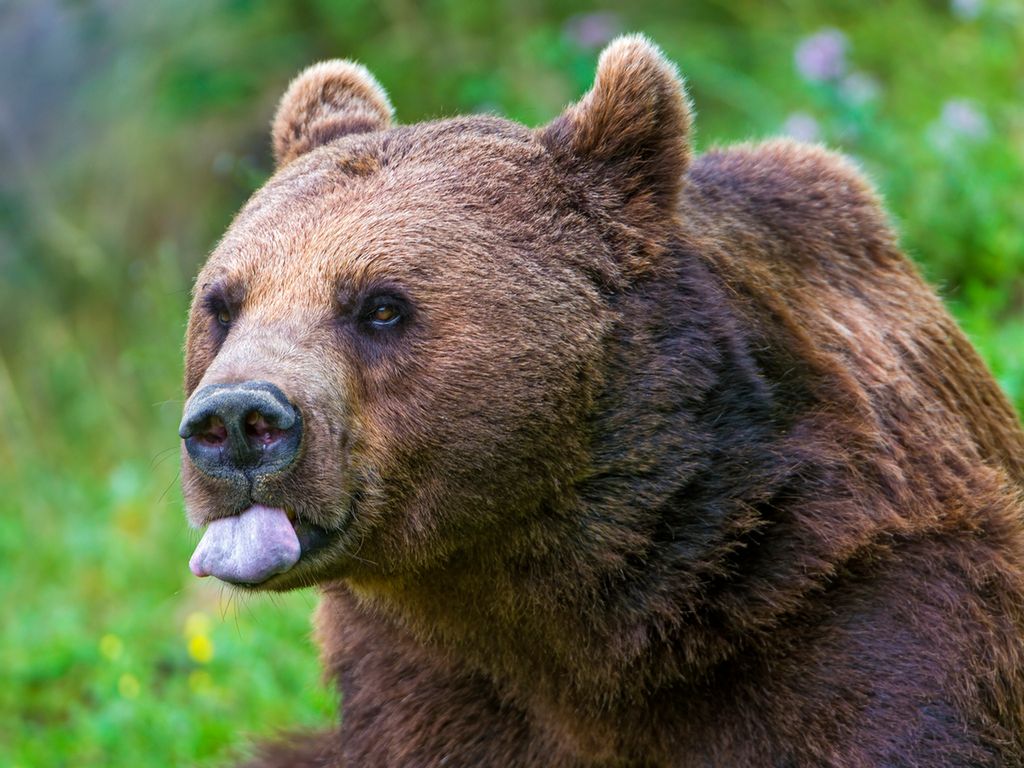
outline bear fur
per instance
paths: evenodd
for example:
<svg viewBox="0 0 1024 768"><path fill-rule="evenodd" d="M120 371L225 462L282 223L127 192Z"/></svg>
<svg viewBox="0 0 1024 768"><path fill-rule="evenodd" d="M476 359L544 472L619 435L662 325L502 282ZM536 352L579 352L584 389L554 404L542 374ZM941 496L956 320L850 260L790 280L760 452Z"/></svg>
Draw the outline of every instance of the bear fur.
<svg viewBox="0 0 1024 768"><path fill-rule="evenodd" d="M245 589L283 590L316 584L323 593L315 621L324 667L341 692L342 718L337 729L266 746L251 766L677 766L1024 766L1024 439L1018 419L971 346L900 249L874 192L851 162L820 148L781 140L692 154L690 105L674 67L643 36L626 36L604 50L591 92L550 124L536 130L486 115L395 127L386 94L364 68L328 61L301 74L283 98L272 131L278 171L239 214L197 279L187 338L186 389L257 379L273 382L297 405L306 424L300 457L288 469L239 487L202 474L183 459L188 517L199 526L257 504L287 508L305 549L295 568Z"/></svg>

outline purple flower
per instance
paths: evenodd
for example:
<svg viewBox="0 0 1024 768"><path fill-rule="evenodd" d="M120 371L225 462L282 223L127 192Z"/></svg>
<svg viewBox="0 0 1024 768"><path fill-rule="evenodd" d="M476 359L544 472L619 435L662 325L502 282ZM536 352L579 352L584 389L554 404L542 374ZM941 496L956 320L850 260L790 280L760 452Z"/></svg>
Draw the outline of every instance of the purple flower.
<svg viewBox="0 0 1024 768"><path fill-rule="evenodd" d="M984 4L983 0L951 0L950 5L951 10L954 15L964 20L972 20L978 18L982 11Z"/></svg>
<svg viewBox="0 0 1024 768"><path fill-rule="evenodd" d="M840 31L833 28L826 28L802 40L795 49L794 58L797 71L807 80L817 82L836 80L846 72L846 61L847 37Z"/></svg>
<svg viewBox="0 0 1024 768"><path fill-rule="evenodd" d="M969 100L953 99L944 103L939 118L930 125L927 132L928 137L936 148L945 152L952 151L959 141L981 141L989 135L989 124L987 118Z"/></svg>
<svg viewBox="0 0 1024 768"><path fill-rule="evenodd" d="M587 50L592 50L602 47L620 32L622 26L619 16L615 13L605 11L576 15L569 18L563 26L563 37L579 48Z"/></svg>
<svg viewBox="0 0 1024 768"><path fill-rule="evenodd" d="M947 100L943 105L939 121L951 134L977 140L985 138L988 134L989 128L987 119L970 101L961 99Z"/></svg>
<svg viewBox="0 0 1024 768"><path fill-rule="evenodd" d="M782 126L782 131L787 135L800 141L809 142L817 142L820 138L821 132L819 124L815 118L806 112L794 112L787 117Z"/></svg>
<svg viewBox="0 0 1024 768"><path fill-rule="evenodd" d="M860 106L874 100L879 95L880 87L877 81L867 74L860 72L854 72L844 77L840 85L840 92L845 101L856 106Z"/></svg>

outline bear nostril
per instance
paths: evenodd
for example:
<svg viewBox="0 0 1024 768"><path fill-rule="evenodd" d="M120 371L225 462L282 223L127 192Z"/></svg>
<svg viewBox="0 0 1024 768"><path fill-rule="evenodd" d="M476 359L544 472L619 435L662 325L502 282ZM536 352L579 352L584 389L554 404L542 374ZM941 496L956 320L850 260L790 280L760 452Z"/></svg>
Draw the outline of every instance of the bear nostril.
<svg viewBox="0 0 1024 768"><path fill-rule="evenodd" d="M245 432L250 441L261 446L267 446L276 442L284 435L284 431L271 425L263 414L258 411L252 411L246 415L245 424Z"/></svg>
<svg viewBox="0 0 1024 768"><path fill-rule="evenodd" d="M196 430L196 435L197 439L206 444L212 446L220 446L226 441L228 436L227 429L222 419L217 416L212 416Z"/></svg>

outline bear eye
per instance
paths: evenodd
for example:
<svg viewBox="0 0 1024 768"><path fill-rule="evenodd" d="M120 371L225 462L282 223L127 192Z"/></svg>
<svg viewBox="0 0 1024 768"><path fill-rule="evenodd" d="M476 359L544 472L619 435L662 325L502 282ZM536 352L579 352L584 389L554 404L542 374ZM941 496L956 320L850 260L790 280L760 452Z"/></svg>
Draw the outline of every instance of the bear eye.
<svg viewBox="0 0 1024 768"><path fill-rule="evenodd" d="M376 306L371 313L370 318L374 325L381 326L388 326L396 324L400 318L400 311L395 305L388 303L381 303Z"/></svg>
<svg viewBox="0 0 1024 768"><path fill-rule="evenodd" d="M386 338L397 334L408 326L415 315L412 305L402 292L390 285L378 285L358 298L346 295L344 291L339 292L338 304L339 318L349 318L361 333L383 342Z"/></svg>
<svg viewBox="0 0 1024 768"><path fill-rule="evenodd" d="M203 296L202 301L211 324L212 329L217 337L222 340L236 321L245 295L244 287L235 284L218 281L210 285L203 285Z"/></svg>
<svg viewBox="0 0 1024 768"><path fill-rule="evenodd" d="M402 299L392 296L378 296L371 298L363 304L363 309L360 314L363 322L370 330L384 330L393 328L404 322L407 315L406 306Z"/></svg>

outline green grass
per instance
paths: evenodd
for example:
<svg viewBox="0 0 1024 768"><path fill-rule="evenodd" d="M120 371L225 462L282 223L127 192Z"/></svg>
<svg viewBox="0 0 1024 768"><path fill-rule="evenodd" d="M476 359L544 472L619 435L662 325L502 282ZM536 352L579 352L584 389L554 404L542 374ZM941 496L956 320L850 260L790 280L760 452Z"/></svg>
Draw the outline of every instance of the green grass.
<svg viewBox="0 0 1024 768"><path fill-rule="evenodd" d="M646 30L680 64L696 104L699 147L779 133L787 124L814 128L822 141L854 155L878 184L912 254L943 294L1019 409L1024 403L1024 109L1020 97L1024 12L1016 1L988 0L971 16L970 5L896 1L866 8L859 2L768 4L747 0L674 4L640 0L618 15L589 18L579 2L328 2L264 3L230 0L206 3L158 0L109 12L87 3L52 5L15 2L0 11L0 30L25 38L30 66L3 66L18 46L0 46L0 84L16 97L0 126L0 187L0 593L7 598L0 632L6 678L0 690L0 766L219 765L260 735L336 719L334 695L322 682L310 633L313 592L245 599L188 573L187 560L197 536L185 524L177 480L182 338L192 276L238 206L270 173L267 122L290 77L312 60L341 55L363 60L388 88L402 121L492 109L535 125L549 119L589 85L597 52L584 32ZM859 74L860 95L843 78L811 83L794 68L794 48L824 28L840 29L847 43L845 75Z"/></svg>

